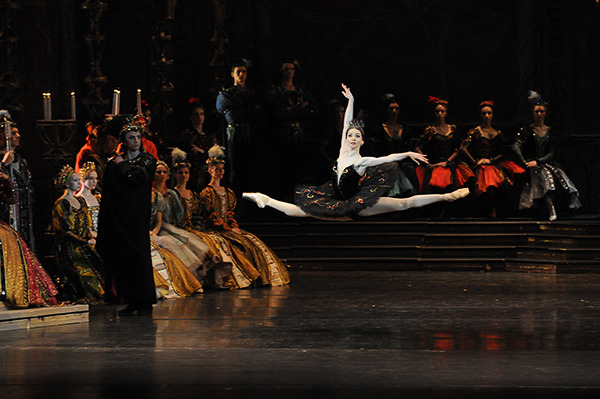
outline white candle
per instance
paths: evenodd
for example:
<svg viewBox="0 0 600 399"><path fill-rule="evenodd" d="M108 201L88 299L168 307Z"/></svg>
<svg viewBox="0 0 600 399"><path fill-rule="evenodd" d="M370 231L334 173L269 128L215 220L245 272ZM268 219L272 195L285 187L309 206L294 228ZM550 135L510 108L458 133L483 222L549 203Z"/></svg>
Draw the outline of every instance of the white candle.
<svg viewBox="0 0 600 399"><path fill-rule="evenodd" d="M116 96L115 114L116 115L118 115L120 112L120 90L115 90Z"/></svg>
<svg viewBox="0 0 600 399"><path fill-rule="evenodd" d="M47 120L52 120L52 115L51 98L51 93L49 92L47 93L48 107L48 116Z"/></svg>
<svg viewBox="0 0 600 399"><path fill-rule="evenodd" d="M141 114L142 112L142 104L141 89L137 89L137 114Z"/></svg>
<svg viewBox="0 0 600 399"><path fill-rule="evenodd" d="M43 108L44 120L51 120L51 100L50 93L43 93Z"/></svg>
<svg viewBox="0 0 600 399"><path fill-rule="evenodd" d="M115 89L113 93L112 111L111 113L112 115L116 115L116 110L117 94L117 90Z"/></svg>
<svg viewBox="0 0 600 399"><path fill-rule="evenodd" d="M75 120L76 118L76 105L75 92L71 92L71 119Z"/></svg>

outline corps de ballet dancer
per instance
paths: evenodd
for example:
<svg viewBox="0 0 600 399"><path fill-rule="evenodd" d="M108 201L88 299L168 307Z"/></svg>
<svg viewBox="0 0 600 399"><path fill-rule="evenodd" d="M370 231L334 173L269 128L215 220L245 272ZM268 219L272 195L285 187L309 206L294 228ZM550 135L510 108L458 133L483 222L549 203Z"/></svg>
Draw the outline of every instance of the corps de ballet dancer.
<svg viewBox="0 0 600 399"><path fill-rule="evenodd" d="M268 206L294 217L312 217L323 219L345 221L358 217L375 215L404 210L415 207L420 207L443 201L453 201L469 195L469 188L462 188L450 193L417 195L407 198L393 198L384 196L397 178L398 170L397 162L409 158L417 162L428 163L425 155L414 152L397 153L381 157L362 157L359 152L365 138L362 122L353 119L354 98L349 88L342 83L342 93L348 100L344 120L344 127L339 155L333 167L332 180L320 186L298 186L295 191L295 204L279 201L260 193L243 193L243 198L253 201L261 208Z"/></svg>

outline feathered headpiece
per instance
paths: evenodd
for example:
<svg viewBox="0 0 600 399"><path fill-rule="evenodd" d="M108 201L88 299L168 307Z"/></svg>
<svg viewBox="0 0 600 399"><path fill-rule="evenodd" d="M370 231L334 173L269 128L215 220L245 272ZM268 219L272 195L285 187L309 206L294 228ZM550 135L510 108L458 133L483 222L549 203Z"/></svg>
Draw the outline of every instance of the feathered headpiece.
<svg viewBox="0 0 600 399"><path fill-rule="evenodd" d="M171 153L172 163L173 170L174 169L178 169L182 167L188 167L188 169L191 165L187 158L187 153L182 150L178 148L174 148Z"/></svg>
<svg viewBox="0 0 600 399"><path fill-rule="evenodd" d="M491 100L485 100L487 101L483 101L479 104L479 108L481 109L487 106L493 109L495 106L495 102Z"/></svg>
<svg viewBox="0 0 600 399"><path fill-rule="evenodd" d="M392 93L385 93L382 97L382 99L386 104L397 103L397 101L395 95Z"/></svg>
<svg viewBox="0 0 600 399"><path fill-rule="evenodd" d="M188 105L192 107L195 106L201 105L201 102L199 98L197 97L190 97L188 101Z"/></svg>
<svg viewBox="0 0 600 399"><path fill-rule="evenodd" d="M427 102L433 106L442 105L447 108L448 108L448 101L435 97L430 95L428 98Z"/></svg>
<svg viewBox="0 0 600 399"><path fill-rule="evenodd" d="M528 102L532 105L530 106L535 107L536 105L540 105L543 106L547 108L548 107L548 103L542 99L542 97L540 93L536 92L537 91L530 90L528 93Z"/></svg>
<svg viewBox="0 0 600 399"><path fill-rule="evenodd" d="M69 165L64 165L61 170L57 178L56 179L56 184L63 188L66 187L71 175L75 173L74 169Z"/></svg>
<svg viewBox="0 0 600 399"><path fill-rule="evenodd" d="M207 164L212 165L217 164L221 164L225 163L226 154L225 153L225 148L216 144L215 143L208 151L208 158L206 161Z"/></svg>
<svg viewBox="0 0 600 399"><path fill-rule="evenodd" d="M79 169L82 179L86 179L89 174L93 171L97 172L95 163L90 161L89 162L85 162L81 168Z"/></svg>

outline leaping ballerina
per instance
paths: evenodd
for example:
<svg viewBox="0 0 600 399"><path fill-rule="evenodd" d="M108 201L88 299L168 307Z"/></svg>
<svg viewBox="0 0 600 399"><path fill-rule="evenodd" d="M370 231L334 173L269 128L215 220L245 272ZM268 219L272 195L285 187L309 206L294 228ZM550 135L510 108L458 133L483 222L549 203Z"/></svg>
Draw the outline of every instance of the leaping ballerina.
<svg viewBox="0 0 600 399"><path fill-rule="evenodd" d="M295 204L279 201L260 193L243 193L243 198L253 201L261 208L268 206L294 217L312 217L323 219L343 221L365 216L369 216L404 210L415 207L421 207L434 203L444 201L451 202L469 195L469 188L462 188L450 193L417 195L407 198L384 197L397 177L398 169L397 162L409 158L416 162L427 163L427 156L414 152L397 153L381 157L362 157L359 152L365 138L362 121L353 119L354 98L349 88L342 83L342 93L348 100L344 120L344 126L339 155L333 167L332 180L320 186L298 186L295 191Z"/></svg>

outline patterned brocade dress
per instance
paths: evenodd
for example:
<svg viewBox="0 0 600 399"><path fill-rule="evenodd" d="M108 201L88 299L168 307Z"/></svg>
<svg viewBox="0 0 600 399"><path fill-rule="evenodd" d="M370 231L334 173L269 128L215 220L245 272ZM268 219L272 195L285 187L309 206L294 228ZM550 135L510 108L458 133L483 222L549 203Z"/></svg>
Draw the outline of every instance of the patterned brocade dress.
<svg viewBox="0 0 600 399"><path fill-rule="evenodd" d="M230 265L228 269L221 267L215 267L215 273L210 283L218 287L233 289L259 285L268 285L277 286L289 284L289 275L286 268L272 251L253 234L243 231L239 234L230 230L238 226L233 216L233 210L236 204L235 196L231 190L227 189L226 195L222 197L213 189L209 186L203 190L201 194L194 193L191 200L182 199L182 203L185 213L184 220L187 220L188 229L201 238L210 247L211 255L223 265Z"/></svg>
<svg viewBox="0 0 600 399"><path fill-rule="evenodd" d="M236 197L232 190L228 189L222 194L218 193L212 186L208 186L199 194L200 204L199 210L204 222L204 230L212 236L217 235L226 241L237 261L243 259L251 264L259 273L260 280L254 280L254 284L263 285L280 286L288 284L290 280L287 268L273 252L259 239L251 233L240 229L240 234L232 230L239 228L234 216L234 210L236 206ZM233 277L237 279L236 273Z"/></svg>
<svg viewBox="0 0 600 399"><path fill-rule="evenodd" d="M172 236L168 235L151 236L151 249L154 271L155 282L158 296L166 298L189 296L197 292L202 292L202 285L194 276L188 268L195 270L200 266L201 262L183 243ZM157 214L160 213L164 216L169 210L163 196L159 193L153 190L152 213L152 217L150 225L150 229L155 228L157 221Z"/></svg>
<svg viewBox="0 0 600 399"><path fill-rule="evenodd" d="M5 222L0 221L0 264L3 287L6 292L6 300L9 306L21 308L31 306L45 306L58 304L55 298L58 292L53 282L38 260L17 232ZM15 194L10 180L0 180L0 201L7 204L15 204L19 198Z"/></svg>
<svg viewBox="0 0 600 399"><path fill-rule="evenodd" d="M93 246L87 242L93 237L91 233L92 223L91 214L84 199L80 197L75 197L81 205L78 209L72 207L68 200L60 199L56 202L53 212L53 218L56 246L56 253L59 273L58 280L61 297L66 300L85 303L94 303L101 302L104 296L103 263Z"/></svg>

